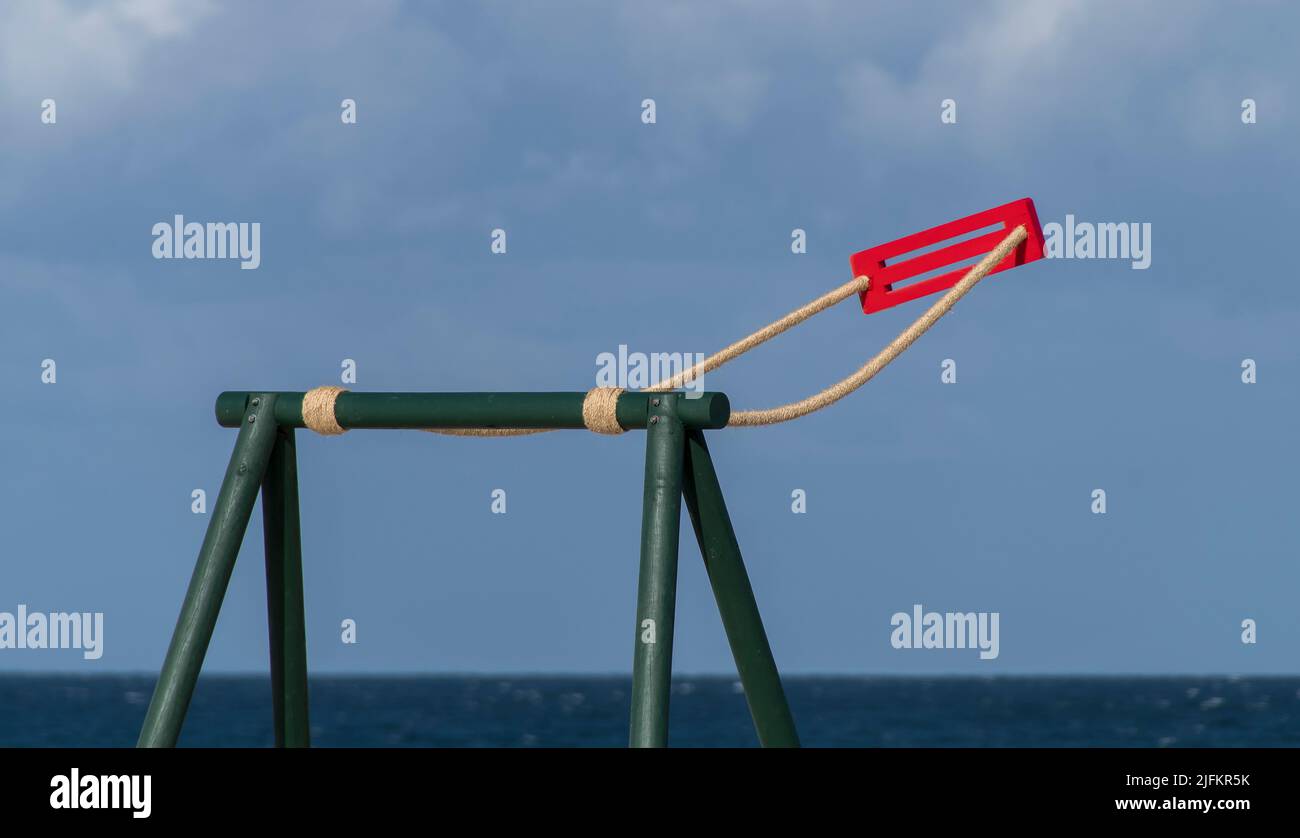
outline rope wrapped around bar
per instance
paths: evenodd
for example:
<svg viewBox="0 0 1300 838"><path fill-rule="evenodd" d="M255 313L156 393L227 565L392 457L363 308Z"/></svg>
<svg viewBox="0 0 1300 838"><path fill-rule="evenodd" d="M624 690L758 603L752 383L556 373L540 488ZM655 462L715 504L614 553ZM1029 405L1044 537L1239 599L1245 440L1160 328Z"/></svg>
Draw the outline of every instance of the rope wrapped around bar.
<svg viewBox="0 0 1300 838"><path fill-rule="evenodd" d="M768 409L732 411L727 426L761 426L786 422L812 413L833 404L863 386L951 310L953 306L1027 238L1027 229L1022 225L1015 228L921 316L858 370L836 383L802 400ZM867 289L871 279L867 276L859 276L727 347L677 375L646 388L645 392L663 392L672 390L736 358L840 302ZM594 388L587 393L582 410L584 425L593 432L610 435L624 433L616 415L618 398L625 391L621 388ZM346 431L337 421L334 411L335 401L344 388L326 385L310 391L303 398L303 421L307 427L321 434L336 435ZM466 428L462 429L426 429L435 433L459 436L497 437L545 433L550 429Z"/></svg>
<svg viewBox="0 0 1300 838"><path fill-rule="evenodd" d="M588 392L583 402L582 411L584 425L593 432L608 435L616 435L625 432L617 420L617 406L619 398L624 391L624 388L594 388Z"/></svg>
<svg viewBox="0 0 1300 838"><path fill-rule="evenodd" d="M305 426L321 435L339 435L347 431L337 421L335 413L335 404L339 395L347 390L338 386L322 386L313 389L304 394L302 402L302 416Z"/></svg>

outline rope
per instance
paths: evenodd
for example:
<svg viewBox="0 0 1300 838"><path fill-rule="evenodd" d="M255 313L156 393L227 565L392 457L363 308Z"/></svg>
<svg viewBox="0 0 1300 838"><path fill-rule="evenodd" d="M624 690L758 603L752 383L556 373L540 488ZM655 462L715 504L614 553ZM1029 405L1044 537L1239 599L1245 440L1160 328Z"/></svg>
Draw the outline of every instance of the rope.
<svg viewBox="0 0 1300 838"><path fill-rule="evenodd" d="M725 348L699 363L664 381L654 384L646 389L650 392L660 392L675 389L698 376L709 372L809 319L815 315L853 295L865 291L870 281L866 275L858 277Z"/></svg>
<svg viewBox="0 0 1300 838"><path fill-rule="evenodd" d="M813 395L800 401L768 409L738 411L732 412L727 426L761 426L786 422L812 413L833 404L863 386L927 331L1016 247L1027 238L1027 229L1022 225L1017 227L996 247L966 273L960 281L879 353L851 375ZM762 330L747 338L742 344L767 330ZM707 366L713 357L702 362L701 367ZM721 356L733 347L717 354Z"/></svg>
<svg viewBox="0 0 1300 838"><path fill-rule="evenodd" d="M337 423L335 411L335 404L340 393L346 392L345 388L334 386L321 386L305 393L302 402L302 416L305 425L316 433L324 435L341 435L347 430Z"/></svg>
<svg viewBox="0 0 1300 838"><path fill-rule="evenodd" d="M876 355L851 375L805 399L772 408L732 412L727 426L764 426L793 420L825 408L862 387L950 311L953 306L1027 238L1027 229L1022 225L1017 227L923 314ZM666 380L651 385L643 392L662 392L675 389L687 382L727 363L849 297L865 291L871 282L868 276L859 276ZM624 433L616 415L617 402L624 389L607 387L591 389L584 399L582 412L584 424L591 432L609 435ZM302 410L304 425L320 434L337 435L346 431L337 421L334 410L338 395L347 390L336 386L322 386L304 394ZM424 429L430 432L455 436L496 437L521 436L547 432L552 429L466 428L462 429Z"/></svg>
<svg viewBox="0 0 1300 838"><path fill-rule="evenodd" d="M621 388L596 388L589 391L584 399L582 413L584 424L592 432L609 435L617 435L625 432L618 421L616 412L619 396L625 391Z"/></svg>

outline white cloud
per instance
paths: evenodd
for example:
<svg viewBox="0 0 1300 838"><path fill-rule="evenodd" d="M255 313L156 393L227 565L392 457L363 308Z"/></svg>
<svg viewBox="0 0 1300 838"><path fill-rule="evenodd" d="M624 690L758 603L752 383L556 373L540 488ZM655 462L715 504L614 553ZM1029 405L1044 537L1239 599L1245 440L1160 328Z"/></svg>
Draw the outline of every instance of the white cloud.
<svg viewBox="0 0 1300 838"><path fill-rule="evenodd" d="M956 98L961 129L971 150L987 158L1022 155L1073 133L1099 138L1129 135L1135 126L1151 123L1153 130L1196 131L1185 119L1169 119L1169 109L1187 101L1204 108L1218 107L1196 91L1207 87L1202 71L1214 33L1238 24L1224 8L1193 1L1177 6L1071 0L1031 3L1000 0L945 37L937 38L926 47L915 73L907 75L865 56L846 67L841 76L847 128L861 137L890 148L933 148L945 143L945 127L939 122L940 101Z"/></svg>
<svg viewBox="0 0 1300 838"><path fill-rule="evenodd" d="M0 4L0 95L10 99L30 99L38 102L45 97L89 94L99 90L120 90L130 85L145 52L155 43L188 35L214 9L207 0L114 0L85 4L56 0Z"/></svg>

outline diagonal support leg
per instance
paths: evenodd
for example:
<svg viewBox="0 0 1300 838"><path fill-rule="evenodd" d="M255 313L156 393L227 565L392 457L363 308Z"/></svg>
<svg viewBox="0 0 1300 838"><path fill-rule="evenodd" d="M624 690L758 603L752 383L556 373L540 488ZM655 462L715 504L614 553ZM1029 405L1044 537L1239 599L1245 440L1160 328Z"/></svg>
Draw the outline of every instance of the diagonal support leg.
<svg viewBox="0 0 1300 838"><path fill-rule="evenodd" d="M764 747L798 747L799 740L728 513L717 476L702 431L692 430L687 432L683 494L760 742Z"/></svg>
<svg viewBox="0 0 1300 838"><path fill-rule="evenodd" d="M651 400L648 423L641 546L629 744L633 747L662 747L667 746L671 668L680 519L682 473L684 457L684 429L676 414L677 394L667 393Z"/></svg>
<svg viewBox="0 0 1300 838"><path fill-rule="evenodd" d="M230 461L211 518L138 743L139 747L172 747L176 744L218 616L218 614L277 434L274 416L275 395L260 394L250 397Z"/></svg>
<svg viewBox="0 0 1300 838"><path fill-rule="evenodd" d="M276 747L308 747L310 743L305 621L295 436L292 428L279 428L262 484L262 502L266 565L268 616L275 741Z"/></svg>

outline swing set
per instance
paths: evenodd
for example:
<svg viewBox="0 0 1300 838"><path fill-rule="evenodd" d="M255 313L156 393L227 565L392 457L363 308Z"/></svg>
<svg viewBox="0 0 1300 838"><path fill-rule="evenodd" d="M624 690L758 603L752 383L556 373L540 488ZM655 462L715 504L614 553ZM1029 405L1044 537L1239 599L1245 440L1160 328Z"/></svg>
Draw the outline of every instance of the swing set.
<svg viewBox="0 0 1300 838"><path fill-rule="evenodd" d="M798 747L798 737L703 432L789 421L828 406L862 386L923 334L984 276L1043 258L1043 237L1032 201L1025 198L857 253L851 259L854 279L665 381L638 392L602 387L586 392L522 393L358 393L327 386L304 392L224 392L215 401L220 426L240 429L138 742L140 747L173 747L178 740L255 502L262 499L275 746L304 748L310 744L304 598L295 431L304 427L329 436L356 429L418 429L459 436L511 436L583 428L603 435L645 430L646 448L629 745L658 748L667 745L680 512L685 502L761 746ZM725 394L713 392L686 395L677 388L857 293L867 314L940 291L947 292L898 337L851 376L801 401L763 410L733 411ZM945 268L983 256L972 267Z"/></svg>

